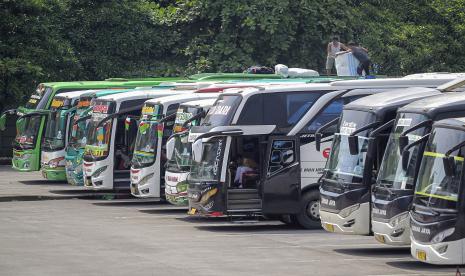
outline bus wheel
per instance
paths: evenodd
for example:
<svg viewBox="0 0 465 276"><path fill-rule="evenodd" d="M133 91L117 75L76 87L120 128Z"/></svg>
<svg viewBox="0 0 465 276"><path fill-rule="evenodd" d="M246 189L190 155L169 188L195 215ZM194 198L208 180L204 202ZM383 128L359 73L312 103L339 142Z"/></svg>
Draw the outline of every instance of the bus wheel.
<svg viewBox="0 0 465 276"><path fill-rule="evenodd" d="M312 229L321 228L320 215L319 211L320 205L320 198L318 190L312 190L307 192L302 196L301 201L301 208L300 212L296 216L298 222L303 228L308 229Z"/></svg>

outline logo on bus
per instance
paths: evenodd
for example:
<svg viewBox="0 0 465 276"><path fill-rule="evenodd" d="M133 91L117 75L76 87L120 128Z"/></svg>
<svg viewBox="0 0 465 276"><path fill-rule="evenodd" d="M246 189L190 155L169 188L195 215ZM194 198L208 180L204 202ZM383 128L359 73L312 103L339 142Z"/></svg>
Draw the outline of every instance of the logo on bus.
<svg viewBox="0 0 465 276"><path fill-rule="evenodd" d="M323 157L327 159L328 157L329 159L330 153L331 148L325 148L322 152Z"/></svg>

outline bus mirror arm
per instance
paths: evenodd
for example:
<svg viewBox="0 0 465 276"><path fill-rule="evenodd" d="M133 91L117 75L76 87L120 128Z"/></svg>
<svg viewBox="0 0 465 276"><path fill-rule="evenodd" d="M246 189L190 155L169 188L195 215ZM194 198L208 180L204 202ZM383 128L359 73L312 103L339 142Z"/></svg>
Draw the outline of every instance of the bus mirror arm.
<svg viewBox="0 0 465 276"><path fill-rule="evenodd" d="M338 117L336 118L324 125L319 128L315 133L315 146L317 151L319 152L321 149L321 141L323 137L323 133L322 132L332 126L338 123L340 117Z"/></svg>
<svg viewBox="0 0 465 276"><path fill-rule="evenodd" d="M370 133L370 139L371 137L373 138L377 136L382 132L386 130L391 128L394 124L395 123L395 119L393 119L375 129Z"/></svg>
<svg viewBox="0 0 465 276"><path fill-rule="evenodd" d="M395 121L395 119L393 119L375 129L371 132L368 139L367 154L368 157L373 157L373 155L374 151L372 150L376 145L376 140L375 138L381 133L389 129L394 125Z"/></svg>
<svg viewBox="0 0 465 276"><path fill-rule="evenodd" d="M38 111L25 114L19 117L18 120L19 120L29 117L42 116L46 116L51 113L50 112L49 110L45 110L41 111Z"/></svg>
<svg viewBox="0 0 465 276"><path fill-rule="evenodd" d="M206 116L206 112L204 111L201 112L190 118L183 123L182 127L185 128L189 125L188 124L195 120L200 119L198 118L202 118Z"/></svg>
<svg viewBox="0 0 465 276"><path fill-rule="evenodd" d="M184 135L187 133L189 133L189 130L184 130L186 131L178 132L174 133L168 137L167 141L171 140L169 139L174 139L176 137Z"/></svg>
<svg viewBox="0 0 465 276"><path fill-rule="evenodd" d="M170 121L174 119L175 119L176 115L176 113L173 113L171 114L167 116L166 116L159 121L159 124L164 123L168 121Z"/></svg>
<svg viewBox="0 0 465 276"><path fill-rule="evenodd" d="M359 148L358 137L359 136L355 135L363 131L376 127L381 122L377 121L372 123L371 123L353 132L348 137L349 151L351 155L358 155L359 153ZM380 127L380 128L384 126L384 125ZM387 125L389 123L388 121Z"/></svg>
<svg viewBox="0 0 465 276"><path fill-rule="evenodd" d="M1 113L1 116L8 115L14 115L17 111L17 109L9 109L11 110L7 110Z"/></svg>
<svg viewBox="0 0 465 276"><path fill-rule="evenodd" d="M409 141L408 137L406 135L411 132L423 127L431 126L431 125L433 121L431 120L427 120L419 123L418 124L411 127L402 132L399 137L399 151L402 152L403 152L404 148L408 145Z"/></svg>
<svg viewBox="0 0 465 276"><path fill-rule="evenodd" d="M429 138L430 134L427 134L422 137L414 142L410 143L412 144L407 144L404 148L402 152L402 161L401 159L402 165L402 169L405 171L407 171L409 163L410 154L409 150L413 147L420 144L424 142Z"/></svg>
<svg viewBox="0 0 465 276"><path fill-rule="evenodd" d="M15 109L11 109L3 112L2 113L0 117L0 131L4 131L6 128L6 123L7 115L11 115L15 114L17 110Z"/></svg>

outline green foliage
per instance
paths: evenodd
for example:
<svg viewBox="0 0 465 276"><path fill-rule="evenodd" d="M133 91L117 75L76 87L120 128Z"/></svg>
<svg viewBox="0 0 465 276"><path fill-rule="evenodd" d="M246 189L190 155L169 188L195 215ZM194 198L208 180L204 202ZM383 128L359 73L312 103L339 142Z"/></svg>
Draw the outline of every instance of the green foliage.
<svg viewBox="0 0 465 276"><path fill-rule="evenodd" d="M400 1L380 0L368 1L344 0L169 0L2 0L0 4L0 110L25 101L36 84L45 81L73 80L84 79L88 80L122 76L162 76L185 75L202 72L237 72L257 64L272 66L278 63L321 70L324 66L326 45L332 35L338 34L343 42L354 39L369 49L373 61L381 74L400 75L410 73L430 71L465 71L465 59L460 47L465 44L465 0L436 0Z"/></svg>

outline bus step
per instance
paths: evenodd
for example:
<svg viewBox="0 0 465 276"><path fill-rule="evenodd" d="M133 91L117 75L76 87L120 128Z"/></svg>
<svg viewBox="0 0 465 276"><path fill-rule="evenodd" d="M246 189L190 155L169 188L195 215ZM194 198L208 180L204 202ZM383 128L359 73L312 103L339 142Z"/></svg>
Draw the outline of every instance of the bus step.
<svg viewBox="0 0 465 276"><path fill-rule="evenodd" d="M262 206L261 205L262 203L260 199L237 199L231 200L233 199L228 199L228 213L229 211L238 210L260 210Z"/></svg>
<svg viewBox="0 0 465 276"><path fill-rule="evenodd" d="M257 189L229 189L228 192L228 200L244 200L255 199L260 200L259 194Z"/></svg>
<svg viewBox="0 0 465 276"><path fill-rule="evenodd" d="M122 178L118 179L114 179L114 181L113 185L115 189L125 189L129 190L130 188L130 179L128 178Z"/></svg>

